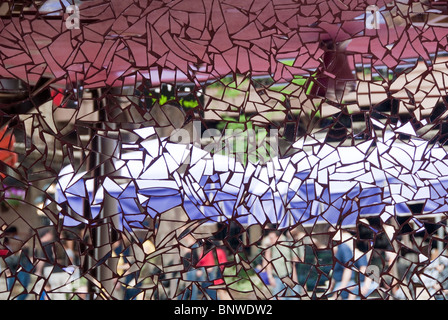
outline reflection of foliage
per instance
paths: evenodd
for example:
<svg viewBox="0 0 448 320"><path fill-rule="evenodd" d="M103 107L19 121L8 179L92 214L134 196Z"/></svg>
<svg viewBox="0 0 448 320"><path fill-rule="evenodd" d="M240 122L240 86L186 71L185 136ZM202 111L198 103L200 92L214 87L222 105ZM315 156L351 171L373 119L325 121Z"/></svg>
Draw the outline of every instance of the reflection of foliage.
<svg viewBox="0 0 448 320"><path fill-rule="evenodd" d="M81 277L70 282L71 292L67 292L66 295L66 299L69 300L79 301L81 299L78 294L75 293L80 292L81 292L87 289L88 281L84 276L81 276Z"/></svg>
<svg viewBox="0 0 448 320"><path fill-rule="evenodd" d="M220 121L216 126L218 130L230 129L234 130L239 129L243 130L248 129L253 129L253 123L247 119L246 115L241 115L238 121L236 118L225 116L223 117L223 121Z"/></svg>
<svg viewBox="0 0 448 320"><path fill-rule="evenodd" d="M152 105L156 103L157 103L162 106L163 105L169 102L172 102L177 103L181 106L185 108L195 108L199 106L199 104L197 100L191 95L180 99L175 99L177 98L173 95L169 96L162 94L161 94L156 97L150 95L152 102L151 100Z"/></svg>
<svg viewBox="0 0 448 320"><path fill-rule="evenodd" d="M139 95L146 100L147 107L153 106L156 103L162 106L168 103L172 103L188 109L198 107L200 104L200 100L201 100L199 92L191 92L191 87L187 86L182 87L180 86L176 86L166 84L162 84L159 88L153 87L144 87L142 91L142 89L137 90L136 95Z"/></svg>
<svg viewBox="0 0 448 320"><path fill-rule="evenodd" d="M275 139L277 137L269 137L266 129L255 125L243 114L238 119L230 117L223 117L223 121L221 121L217 124L216 128L222 132L222 148L223 152L228 151L232 154L238 154L244 165L249 161L256 162L276 155L276 150L273 149L269 143L269 138ZM230 146L232 150L228 150Z"/></svg>
<svg viewBox="0 0 448 320"><path fill-rule="evenodd" d="M316 73L309 76L295 75L293 79L289 82L277 83L272 83L268 89L275 92L279 93L282 95L279 99L282 101L284 101L299 88L305 90L306 95L310 95L314 86L317 73Z"/></svg>
<svg viewBox="0 0 448 320"><path fill-rule="evenodd" d="M247 78L241 81L235 80L234 77L225 77L209 85L207 88L211 89L215 89L218 96L222 96L228 98L234 98L247 93L249 88L250 80Z"/></svg>
<svg viewBox="0 0 448 320"><path fill-rule="evenodd" d="M242 268L237 272L238 267L234 266L225 268L223 273L224 279L228 287L236 291L244 293L251 292L255 291L255 287L259 289L256 291L262 291L265 286L260 278L257 274L253 269L246 270Z"/></svg>

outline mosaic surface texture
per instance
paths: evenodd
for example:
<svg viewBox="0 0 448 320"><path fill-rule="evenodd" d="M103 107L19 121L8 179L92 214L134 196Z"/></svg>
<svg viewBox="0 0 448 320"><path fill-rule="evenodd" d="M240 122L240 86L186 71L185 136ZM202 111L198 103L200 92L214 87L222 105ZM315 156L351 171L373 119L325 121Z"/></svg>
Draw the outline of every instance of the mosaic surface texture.
<svg viewBox="0 0 448 320"><path fill-rule="evenodd" d="M266 0L133 0L80 1L76 0L10 1L0 2L0 300L25 300L164 300L375 299L384 300L445 299L448 287L447 222L448 154L448 52L448 1Z"/></svg>

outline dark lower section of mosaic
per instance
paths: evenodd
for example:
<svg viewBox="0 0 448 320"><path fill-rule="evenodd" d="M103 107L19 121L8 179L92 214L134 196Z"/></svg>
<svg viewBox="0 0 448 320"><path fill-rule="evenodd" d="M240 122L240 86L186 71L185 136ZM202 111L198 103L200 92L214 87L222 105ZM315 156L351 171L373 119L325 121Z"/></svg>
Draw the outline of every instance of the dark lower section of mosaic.
<svg viewBox="0 0 448 320"><path fill-rule="evenodd" d="M446 1L326 1L268 0L106 1L48 0L44 1L2 1L0 12L0 300L36 300L193 300L348 299L445 300L448 292L447 220L448 158L448 66L448 7Z"/></svg>

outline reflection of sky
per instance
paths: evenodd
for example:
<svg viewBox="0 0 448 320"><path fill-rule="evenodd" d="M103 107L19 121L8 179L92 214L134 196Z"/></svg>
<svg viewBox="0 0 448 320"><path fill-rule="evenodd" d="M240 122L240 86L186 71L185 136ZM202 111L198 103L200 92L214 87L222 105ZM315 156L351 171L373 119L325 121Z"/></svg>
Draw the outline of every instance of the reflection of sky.
<svg viewBox="0 0 448 320"><path fill-rule="evenodd" d="M62 4L65 8L71 5L79 5L83 2L79 0L47 0L39 9L40 14L41 13L47 13L47 15L59 15L63 14L59 11L63 9Z"/></svg>

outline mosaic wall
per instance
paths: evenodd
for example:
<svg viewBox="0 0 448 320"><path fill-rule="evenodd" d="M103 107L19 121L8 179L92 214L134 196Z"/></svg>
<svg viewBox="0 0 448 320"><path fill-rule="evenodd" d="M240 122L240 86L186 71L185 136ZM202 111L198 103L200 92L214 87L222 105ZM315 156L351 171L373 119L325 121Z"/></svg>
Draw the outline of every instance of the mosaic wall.
<svg viewBox="0 0 448 320"><path fill-rule="evenodd" d="M446 299L448 260L445 249L447 240L448 136L447 116L448 8L446 1L268 0L133 0L78 1L74 0L18 1L0 2L0 299L33 300L163 300L376 299L383 300Z"/></svg>

